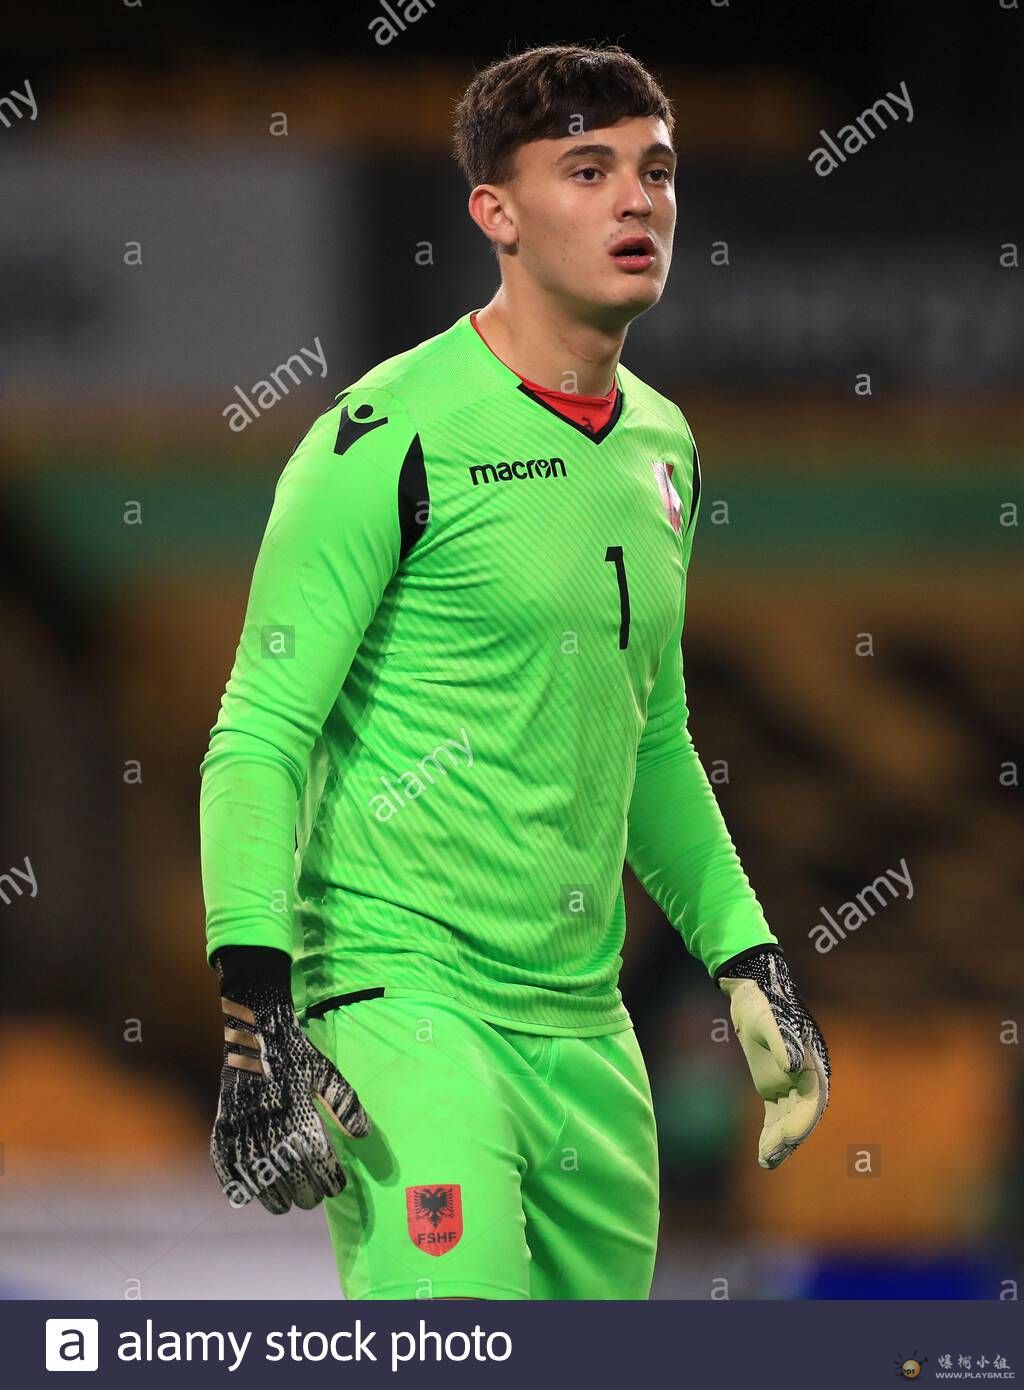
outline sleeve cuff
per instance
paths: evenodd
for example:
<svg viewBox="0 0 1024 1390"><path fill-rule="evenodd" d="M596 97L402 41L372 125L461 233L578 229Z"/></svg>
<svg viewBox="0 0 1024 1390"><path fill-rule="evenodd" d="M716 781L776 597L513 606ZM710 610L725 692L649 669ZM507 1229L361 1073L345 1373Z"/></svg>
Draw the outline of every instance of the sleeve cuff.
<svg viewBox="0 0 1024 1390"><path fill-rule="evenodd" d="M759 943L747 948L733 956L714 971L712 978L716 983L724 976L728 976L733 968L740 963L753 956L768 952L773 952L783 956L782 948L779 944L770 943Z"/></svg>
<svg viewBox="0 0 1024 1390"><path fill-rule="evenodd" d="M255 986L269 986L291 993L291 959L287 952L272 947L236 945L220 947L211 956L210 965L218 973L221 996L233 997L245 988Z"/></svg>

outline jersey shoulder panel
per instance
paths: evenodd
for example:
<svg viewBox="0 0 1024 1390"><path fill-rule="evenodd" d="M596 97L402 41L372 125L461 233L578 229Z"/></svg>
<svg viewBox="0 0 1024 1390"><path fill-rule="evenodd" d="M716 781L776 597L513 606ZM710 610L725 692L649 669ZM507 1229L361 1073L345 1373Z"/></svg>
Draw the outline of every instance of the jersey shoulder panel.
<svg viewBox="0 0 1024 1390"><path fill-rule="evenodd" d="M304 517L307 541L315 546L325 527L333 534L374 536L386 551L395 539L396 559L405 557L422 534L429 512L427 479L418 427L401 400L388 390L355 386L342 390L333 406L321 414L298 443L278 480L270 523L272 532L285 518Z"/></svg>
<svg viewBox="0 0 1024 1390"><path fill-rule="evenodd" d="M678 430L682 414L678 406L667 397L661 394L620 362L618 372L626 400L629 408L642 411L663 427L671 431ZM685 430L689 438L689 428L683 419Z"/></svg>
<svg viewBox="0 0 1024 1390"><path fill-rule="evenodd" d="M502 384L492 371L488 371L475 344L467 337L466 315L448 328L416 345L373 366L347 389L351 390L384 390L399 400L420 429L433 421L469 405L478 404L483 396L500 390Z"/></svg>

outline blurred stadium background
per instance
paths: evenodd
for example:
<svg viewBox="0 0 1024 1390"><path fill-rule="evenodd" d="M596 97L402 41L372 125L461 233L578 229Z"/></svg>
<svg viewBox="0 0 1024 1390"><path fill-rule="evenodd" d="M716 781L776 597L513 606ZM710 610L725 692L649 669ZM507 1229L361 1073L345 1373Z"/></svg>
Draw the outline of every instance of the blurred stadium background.
<svg viewBox="0 0 1024 1390"><path fill-rule="evenodd" d="M1021 933L1022 449L1024 195L1019 174L1023 13L1010 1L750 5L717 0L503 9L438 0L383 44L383 0L338 7L109 3L72 8L16 7L5 19L6 76L0 83L0 336L0 583L3 593L0 840L2 971L0 1286L5 1297L337 1297L323 1213L230 1212L205 1157L221 1054L215 981L205 964L197 836L198 769L237 641L251 567L279 472L297 438L351 378L490 299L496 273L447 150L450 106L478 66L513 49L549 41L618 41L651 65L677 106L679 220L674 267L663 304L631 328L622 360L686 410L701 448L706 493L691 579L685 648L694 735L749 874L833 1048L835 1101L813 1142L774 1175L756 1168L757 1105L721 997L632 879L623 990L647 1053L661 1123L664 1229L656 1298L1017 1297L1024 1274L1024 956ZM807 160L815 145L904 81L915 109L824 179ZM815 950L812 929L904 859L915 885L825 955ZM223 415L236 395L317 340L327 359L237 434Z"/></svg>

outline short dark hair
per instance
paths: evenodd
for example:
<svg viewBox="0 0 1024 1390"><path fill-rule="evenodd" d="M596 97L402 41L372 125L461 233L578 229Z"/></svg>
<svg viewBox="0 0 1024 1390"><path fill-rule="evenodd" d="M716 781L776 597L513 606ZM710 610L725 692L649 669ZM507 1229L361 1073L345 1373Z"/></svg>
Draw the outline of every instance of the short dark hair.
<svg viewBox="0 0 1024 1390"><path fill-rule="evenodd" d="M675 124L671 102L642 63L619 46L546 45L493 62L476 75L459 100L455 112L453 137L454 155L471 188L483 183L508 183L515 177L515 153L520 145L538 139L557 138L612 125L627 117L661 117L672 135Z"/></svg>

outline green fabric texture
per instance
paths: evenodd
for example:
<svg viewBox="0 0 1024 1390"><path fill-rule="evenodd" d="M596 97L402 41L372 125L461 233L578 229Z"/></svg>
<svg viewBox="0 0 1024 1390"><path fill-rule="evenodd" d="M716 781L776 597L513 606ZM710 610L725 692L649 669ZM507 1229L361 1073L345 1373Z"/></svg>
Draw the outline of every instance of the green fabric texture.
<svg viewBox="0 0 1024 1390"><path fill-rule="evenodd" d="M341 1195L324 1202L342 1290L350 1300L450 1297L529 1300L649 1299L659 1229L659 1171L656 1126L646 1070L633 1029L592 1038L544 1036L494 1026L454 1001L386 996L334 1009L308 1025L310 1040L350 1078L374 1126L369 1137L350 1141L334 1122L327 1128L349 1182ZM415 1189L424 1189L436 1219L416 1219Z"/></svg>
<svg viewBox="0 0 1024 1390"><path fill-rule="evenodd" d="M695 520L695 445L678 408L619 365L620 413L595 437L533 398L478 336L466 313L447 330L366 372L312 426L283 471L256 564L241 640L202 768L201 831L208 953L225 944L262 944L290 951L297 1008L363 987L454 998L499 1025L555 1034L598 1035L630 1026L618 985L625 920L621 875L624 857L709 973L748 945L775 941L741 865L689 736L680 643ZM411 548L398 491L418 450L430 495ZM670 465L680 515L673 525L673 498L659 465Z"/></svg>

